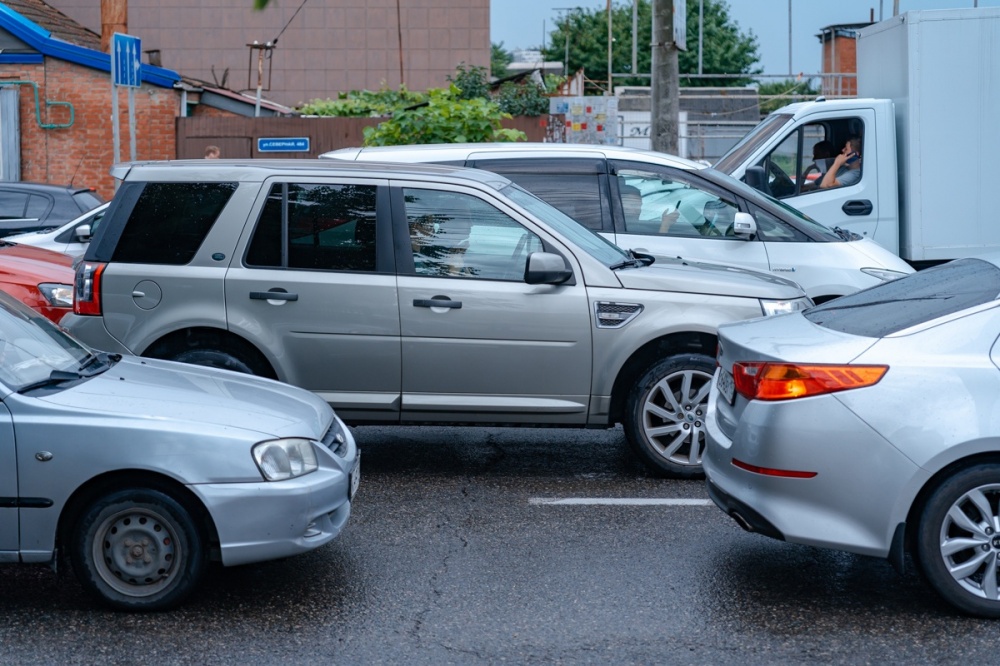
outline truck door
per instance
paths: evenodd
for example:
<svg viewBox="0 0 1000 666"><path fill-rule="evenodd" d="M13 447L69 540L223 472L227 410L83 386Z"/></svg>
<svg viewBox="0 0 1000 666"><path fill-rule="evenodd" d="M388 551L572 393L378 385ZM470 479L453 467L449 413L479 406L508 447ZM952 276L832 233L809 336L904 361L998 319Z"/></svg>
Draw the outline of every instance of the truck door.
<svg viewBox="0 0 1000 666"><path fill-rule="evenodd" d="M19 527L17 502L18 494L16 451L11 415L5 406L0 403L0 563L18 561L19 541L18 537Z"/></svg>
<svg viewBox="0 0 1000 666"><path fill-rule="evenodd" d="M813 114L790 126L772 150L756 163L766 171L769 193L829 227L840 227L881 243L893 252L898 251L898 237L894 210L881 211L879 199L879 168L893 167L894 155L880 155L875 109L869 108L853 108L845 111ZM828 184L823 180L833 165L835 156L842 151L851 137L860 137L863 147L857 167L839 169L840 180ZM883 133L892 133L892 126L882 129ZM823 148L832 149L832 154L823 152ZM882 212L888 212L891 219L886 219ZM857 174L847 174L856 169ZM880 166L880 158L886 162Z"/></svg>

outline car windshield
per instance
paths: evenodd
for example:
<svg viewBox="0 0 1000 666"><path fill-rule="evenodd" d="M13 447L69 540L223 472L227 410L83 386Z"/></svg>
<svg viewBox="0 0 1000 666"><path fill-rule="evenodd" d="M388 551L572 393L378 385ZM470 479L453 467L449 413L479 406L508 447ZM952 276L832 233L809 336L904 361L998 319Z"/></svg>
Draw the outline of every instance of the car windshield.
<svg viewBox="0 0 1000 666"><path fill-rule="evenodd" d="M611 267L630 261L631 257L626 252L547 203L518 186L512 184L503 188L500 192L506 196L570 241L606 266Z"/></svg>
<svg viewBox="0 0 1000 666"><path fill-rule="evenodd" d="M24 306L5 293L0 292L0 380L13 390L18 391L28 386L48 380L54 371L76 373L92 356L90 351L44 317Z"/></svg>
<svg viewBox="0 0 1000 666"><path fill-rule="evenodd" d="M746 159L751 154L763 143L780 130L793 118L793 114L772 114L756 126L714 165L715 169L731 175Z"/></svg>

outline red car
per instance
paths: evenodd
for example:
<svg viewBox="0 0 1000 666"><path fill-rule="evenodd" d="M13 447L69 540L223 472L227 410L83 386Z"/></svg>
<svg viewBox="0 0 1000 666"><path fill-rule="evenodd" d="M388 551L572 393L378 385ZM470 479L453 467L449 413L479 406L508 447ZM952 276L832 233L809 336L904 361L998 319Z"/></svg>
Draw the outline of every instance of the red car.
<svg viewBox="0 0 1000 666"><path fill-rule="evenodd" d="M0 241L0 288L25 304L58 324L63 315L72 310L74 277L73 258L68 255L31 246Z"/></svg>

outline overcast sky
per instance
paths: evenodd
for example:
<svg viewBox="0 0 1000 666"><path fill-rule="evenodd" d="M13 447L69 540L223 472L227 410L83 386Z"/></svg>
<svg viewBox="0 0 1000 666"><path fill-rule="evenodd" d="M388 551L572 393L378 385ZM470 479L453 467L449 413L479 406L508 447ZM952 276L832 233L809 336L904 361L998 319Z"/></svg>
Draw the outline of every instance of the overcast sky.
<svg viewBox="0 0 1000 666"><path fill-rule="evenodd" d="M751 31L757 36L762 67L765 74L786 74L789 70L789 4L791 4L791 41L792 73L816 74L820 71L820 43L816 36L823 27L835 24L867 22L873 11L876 22L881 15L887 19L893 12L893 0L790 0L728 0L731 17L743 32ZM505 49L538 48L555 26L555 22L562 12L556 8L581 7L587 9L605 9L607 0L491 0L491 42L503 44ZM899 0L901 14L909 9L972 8L975 0ZM1000 7L1000 0L978 0L978 7ZM688 48L697 49L697 33L688 36ZM615 5L631 4L631 0L615 0ZM697 7L699 0L686 0Z"/></svg>

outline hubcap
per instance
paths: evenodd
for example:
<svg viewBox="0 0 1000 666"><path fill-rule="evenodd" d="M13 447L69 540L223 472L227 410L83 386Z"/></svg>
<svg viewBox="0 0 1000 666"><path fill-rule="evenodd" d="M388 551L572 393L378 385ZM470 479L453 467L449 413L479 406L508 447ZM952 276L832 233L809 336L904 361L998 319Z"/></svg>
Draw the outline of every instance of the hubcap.
<svg viewBox="0 0 1000 666"><path fill-rule="evenodd" d="M644 434L657 453L672 463L687 466L700 466L705 442L704 416L713 376L702 371L686 370L666 376L650 389L643 404L642 422Z"/></svg>
<svg viewBox="0 0 1000 666"><path fill-rule="evenodd" d="M181 554L171 524L152 511L139 508L132 508L112 515L104 520L98 528L93 546L93 554L98 573L105 582L120 593L136 597L145 597L156 593L169 585L177 570L177 564Z"/></svg>
<svg viewBox="0 0 1000 666"><path fill-rule="evenodd" d="M941 526L940 539L940 552L948 571L958 584L976 596L992 600L1000 600L998 589L998 568L1000 561L1000 484L990 484L973 489L960 497L950 508Z"/></svg>

